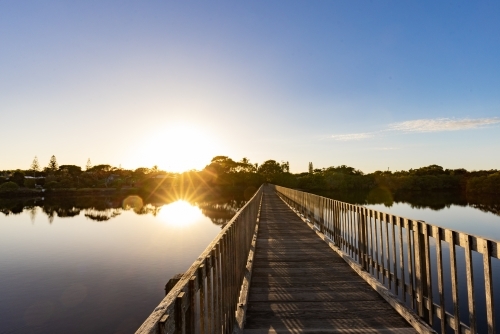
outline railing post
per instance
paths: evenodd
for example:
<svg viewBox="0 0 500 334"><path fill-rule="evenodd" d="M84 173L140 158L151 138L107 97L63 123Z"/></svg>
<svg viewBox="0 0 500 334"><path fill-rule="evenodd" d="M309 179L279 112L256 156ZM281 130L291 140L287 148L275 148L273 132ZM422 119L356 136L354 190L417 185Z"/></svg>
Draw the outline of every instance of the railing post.
<svg viewBox="0 0 500 334"><path fill-rule="evenodd" d="M455 333L460 334L460 320L459 303L458 280L458 274L456 258L455 244L455 233L452 231L447 229L445 232L446 234L446 239L449 244L450 259L451 279L451 285L453 305L455 329Z"/></svg>
<svg viewBox="0 0 500 334"><path fill-rule="evenodd" d="M444 277L443 270L442 251L442 247L441 242L443 238L442 232L441 228L434 226L433 229L433 234L436 239L436 250L437 268L438 288L440 308L439 311L439 316L441 320L441 332L446 334L446 319L444 289Z"/></svg>
<svg viewBox="0 0 500 334"><path fill-rule="evenodd" d="M204 264L201 264L199 268L198 269L197 275L199 279L199 284L200 304L199 302L200 307L199 311L200 327L200 334L202 334L206 333L205 329L206 323L206 317L205 294L205 280L207 275L206 274L206 268Z"/></svg>
<svg viewBox="0 0 500 334"><path fill-rule="evenodd" d="M468 305L471 334L477 334L476 323L476 312L475 307L474 286L473 271L472 258L472 254L470 241L470 236L466 235L461 236L463 242L465 246L465 262L466 276L468 296Z"/></svg>
<svg viewBox="0 0 500 334"><path fill-rule="evenodd" d="M212 257L214 264L213 268L214 270L214 276L213 280L214 288L214 325L215 333L221 333L222 315L222 284L221 286L222 279L222 275L221 271L220 264L221 251L220 242L216 244L216 245L213 251L213 257Z"/></svg>
<svg viewBox="0 0 500 334"><path fill-rule="evenodd" d="M186 332L186 328L185 307L186 301L187 299L184 292L180 292L176 299L175 308L176 322L175 320L176 326L176 330L177 334L185 334Z"/></svg>
<svg viewBox="0 0 500 334"><path fill-rule="evenodd" d="M361 267L365 270L367 270L367 266L365 256L365 232L366 220L365 222L366 217L364 213L365 208L359 208L359 206L356 210L358 214L357 213L358 219L358 242L359 260Z"/></svg>
<svg viewBox="0 0 500 334"><path fill-rule="evenodd" d="M206 320L207 333L212 333L212 327L214 322L213 318L214 312L214 288L213 283L214 285L213 274L213 252L207 256L205 263L206 263L206 267L207 279L206 283L207 287L206 291L207 309L206 315L207 321Z"/></svg>
<svg viewBox="0 0 500 334"><path fill-rule="evenodd" d="M423 237L423 233L419 232L422 226L422 223L416 220L413 225L414 242L415 270L416 283L417 305L417 311L419 316L425 318L424 305L424 295L426 291L426 276L425 253L425 242Z"/></svg>
<svg viewBox="0 0 500 334"><path fill-rule="evenodd" d="M491 248L489 244L488 240L481 239L481 248L480 250L483 256L484 277L485 281L486 305L487 321L488 333L491 334L495 333L496 329L495 319L494 302L493 280L492 276L491 259Z"/></svg>
<svg viewBox="0 0 500 334"><path fill-rule="evenodd" d="M407 257L407 265L408 281L410 301L411 308L415 309L415 304L414 281L414 273L413 258L412 254L413 244L411 239L412 233L412 221L408 219L404 219L404 223L406 230L406 237L407 243L406 241Z"/></svg>
<svg viewBox="0 0 500 334"><path fill-rule="evenodd" d="M188 310L186 313L186 333L191 334L191 333L195 333L195 323L196 315L195 317L196 309L196 283L197 277L195 276L191 276L188 286L189 292L189 303Z"/></svg>

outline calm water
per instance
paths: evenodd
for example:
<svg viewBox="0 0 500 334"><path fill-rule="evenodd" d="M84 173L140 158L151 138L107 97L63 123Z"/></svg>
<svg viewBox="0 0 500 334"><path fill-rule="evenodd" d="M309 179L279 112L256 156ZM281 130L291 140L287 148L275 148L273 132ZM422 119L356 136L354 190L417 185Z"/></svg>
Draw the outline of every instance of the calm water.
<svg viewBox="0 0 500 334"><path fill-rule="evenodd" d="M205 199L196 203L180 200L167 203L142 203L138 197L123 200L108 198L68 199L59 199L50 199L20 203L16 201L3 202L0 217L0 333L133 333L163 298L165 283L174 275L186 271L221 229L222 225L243 205L244 201L224 198Z"/></svg>
<svg viewBox="0 0 500 334"><path fill-rule="evenodd" d="M0 333L93 333L130 333L135 331L164 296L164 285L173 276L186 270L219 232L222 226L244 204L244 200L230 196L206 195L192 200L143 200L139 197L119 198L102 197L56 198L17 200L0 199L0 252ZM359 204L378 210L500 240L500 217L497 203L468 203L463 201L422 198L415 202L372 198ZM500 264L494 260L494 278L496 282L496 298L500 301ZM466 292L463 283L459 281L462 292Z"/></svg>
<svg viewBox="0 0 500 334"><path fill-rule="evenodd" d="M491 239L500 240L500 216L494 213L482 211L472 206L464 206L452 205L438 210L434 209L415 207L408 203L393 203L390 207L383 204L370 204L364 206L379 211L389 213L403 217L418 220L422 220L431 224L485 237Z"/></svg>

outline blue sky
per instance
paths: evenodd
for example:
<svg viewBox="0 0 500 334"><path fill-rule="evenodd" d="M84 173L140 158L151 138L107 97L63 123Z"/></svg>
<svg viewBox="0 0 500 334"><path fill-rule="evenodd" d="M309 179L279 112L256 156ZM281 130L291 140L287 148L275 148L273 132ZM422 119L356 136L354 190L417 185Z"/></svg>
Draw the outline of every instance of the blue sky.
<svg viewBox="0 0 500 334"><path fill-rule="evenodd" d="M129 168L157 165L165 169L203 168L213 155L227 155L236 160L246 157L260 163L268 159L289 161L292 172L306 171L310 160L318 168L345 164L370 172L381 169L401 170L437 163L445 168L500 169L500 161L500 6L497 2L365 1L254 1L249 2L153 1L136 2L90 1L1 1L0 8L0 142L2 150L0 169L28 168L35 154L44 167L53 153L61 164L84 165L89 157L94 164L104 163Z"/></svg>

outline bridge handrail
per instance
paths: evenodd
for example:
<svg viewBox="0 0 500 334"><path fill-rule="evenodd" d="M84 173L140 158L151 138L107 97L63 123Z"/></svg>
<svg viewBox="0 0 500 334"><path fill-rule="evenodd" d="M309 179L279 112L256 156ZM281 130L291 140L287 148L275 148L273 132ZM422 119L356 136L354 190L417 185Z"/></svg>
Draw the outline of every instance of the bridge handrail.
<svg viewBox="0 0 500 334"><path fill-rule="evenodd" d="M179 281L159 304L136 332L136 334L177 333L212 333L231 332L237 323L236 314L241 286L246 277L248 257L253 240L263 194L263 186L261 186L243 208L237 212L200 256L183 275Z"/></svg>
<svg viewBox="0 0 500 334"><path fill-rule="evenodd" d="M433 325L435 315L440 321L441 333L446 333L446 326L450 327L457 333L477 333L477 318L475 298L477 284L474 281L472 251L482 254L482 259L485 295L486 327L491 334L496 333L492 271L491 258L500 259L500 242L458 231L429 224L423 221L409 219L308 193L279 186L274 186L279 196L307 220L315 226L338 247L346 253L368 273L383 284L427 323ZM457 258L456 248L448 245L463 247L465 254L465 271L467 291L467 305L469 317L469 326L460 321ZM445 297L443 251L449 250L453 314L445 311ZM438 292L439 298L433 299L432 277L437 277ZM431 261L431 247L435 244L436 251L436 270ZM442 242L448 243L444 248Z"/></svg>

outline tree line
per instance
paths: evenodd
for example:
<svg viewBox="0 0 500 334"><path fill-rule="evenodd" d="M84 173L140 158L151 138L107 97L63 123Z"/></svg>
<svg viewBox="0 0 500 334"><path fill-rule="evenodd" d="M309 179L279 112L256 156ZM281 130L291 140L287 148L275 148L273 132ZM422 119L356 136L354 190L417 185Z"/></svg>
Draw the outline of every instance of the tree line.
<svg viewBox="0 0 500 334"><path fill-rule="evenodd" d="M226 156L215 156L206 167L199 171L195 170L179 173L174 173L161 170L155 165L151 168L143 167L131 170L104 164L93 166L89 158L84 170L78 165L58 165L56 157L52 156L47 166L42 169L36 156L28 170L0 171L0 190L8 190L36 188L54 189L107 188L117 189L136 188L152 192L173 188L205 188L246 189L250 192L265 182L310 191L341 191L385 189L392 193L403 192L422 192L439 191L464 192L478 194L500 194L500 171L494 170L468 171L464 169L445 169L437 164L406 171L377 171L367 175L355 168L344 165L315 169L310 161L308 171L303 173L291 173L289 163L285 161L268 160L260 164L251 162L246 158L236 161Z"/></svg>

